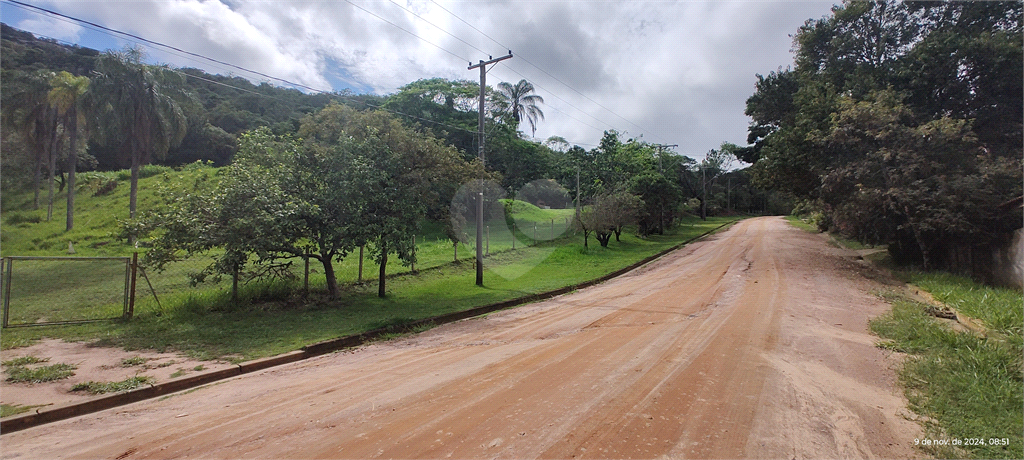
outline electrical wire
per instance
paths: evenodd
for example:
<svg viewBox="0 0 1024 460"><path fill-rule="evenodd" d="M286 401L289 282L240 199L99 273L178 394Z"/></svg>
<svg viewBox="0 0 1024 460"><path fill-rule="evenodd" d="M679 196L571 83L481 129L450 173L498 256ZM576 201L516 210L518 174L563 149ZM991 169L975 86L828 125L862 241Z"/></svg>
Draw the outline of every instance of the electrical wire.
<svg viewBox="0 0 1024 460"><path fill-rule="evenodd" d="M644 132L645 131L654 134L652 130L647 130L594 100L532 62L520 53L517 53L517 57L521 58L525 62L579 95L610 113ZM508 49L510 48L500 42L462 18L438 3L434 0L429 0L435 5L471 28L489 39L503 48ZM555 94L549 90L544 89L553 95ZM584 113L588 112L576 108ZM542 87L534 83L538 88ZM605 124L612 125L601 121ZM523 76L524 80L527 77Z"/></svg>
<svg viewBox="0 0 1024 460"><path fill-rule="evenodd" d="M195 58L218 64L280 82L316 93L330 95L336 98L378 109L415 120L459 131L476 134L478 130L472 130L389 109L382 106L348 97L338 93L301 84L199 54L92 22L14 0L3 0L15 6L39 14L48 14L64 22L82 24L93 30L118 38L125 37L170 51L174 54L188 58ZM285 103L293 104L293 102L270 95L220 82L184 72L179 69L168 69L185 76ZM347 0L351 5L442 50L463 61L470 61L431 42ZM601 130L554 107L550 108L596 130ZM36 36L71 45L79 46L76 44L37 34ZM596 145L584 143L571 143L575 145ZM521 74L510 68L510 70L522 76ZM568 102L555 95L557 99ZM480 49L469 45L475 49ZM431 23L435 27L439 27Z"/></svg>

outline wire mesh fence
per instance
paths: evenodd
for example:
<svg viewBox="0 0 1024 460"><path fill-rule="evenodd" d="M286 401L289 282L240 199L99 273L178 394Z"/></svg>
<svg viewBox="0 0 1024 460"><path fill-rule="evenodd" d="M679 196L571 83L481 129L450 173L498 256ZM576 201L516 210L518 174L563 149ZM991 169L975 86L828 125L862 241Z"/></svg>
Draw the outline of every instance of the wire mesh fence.
<svg viewBox="0 0 1024 460"><path fill-rule="evenodd" d="M71 323L102 320L128 316L130 299L131 257L12 257L4 257L2 264L3 270L3 327Z"/></svg>
<svg viewBox="0 0 1024 460"><path fill-rule="evenodd" d="M3 295L3 327L69 323L130 317L137 312L157 313L189 302L203 304L228 301L231 297L233 280L230 274L196 283L193 277L214 262L219 253L214 252L167 264L159 271L142 263L133 267L133 257L35 257L7 256L0 264L0 291ZM473 264L475 260L475 226L464 229L459 242L453 242L440 232L432 231L415 237L416 259L415 264L405 264L392 257L386 272L390 277L452 264ZM571 218L562 216L538 222L528 221L507 222L504 218L485 221L481 252L486 256L517 248L521 249L555 239L570 228ZM375 281L379 270L372 245L354 251L342 259L334 261L334 271L339 285ZM323 265L317 259L294 258L286 268L276 273L286 275L286 289L325 290L326 282ZM250 276L261 268L251 264L242 268L239 283L241 289L268 278Z"/></svg>

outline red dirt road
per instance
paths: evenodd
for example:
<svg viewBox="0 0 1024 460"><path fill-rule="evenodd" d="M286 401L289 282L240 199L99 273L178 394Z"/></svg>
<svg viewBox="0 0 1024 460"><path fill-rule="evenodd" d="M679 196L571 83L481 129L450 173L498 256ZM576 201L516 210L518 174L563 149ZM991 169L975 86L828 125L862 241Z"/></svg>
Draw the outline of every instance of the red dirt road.
<svg viewBox="0 0 1024 460"><path fill-rule="evenodd" d="M790 227L781 217L745 220L724 233L690 245L622 277L582 291L480 318L443 326L411 338L385 342L248 375L161 400L148 401L2 436L2 458L705 458L901 458L921 456L912 446L921 429L910 421L884 352L873 346L876 339L867 332L867 320L889 308L871 292L884 286L863 276L875 273L846 251L829 246L822 238Z"/></svg>

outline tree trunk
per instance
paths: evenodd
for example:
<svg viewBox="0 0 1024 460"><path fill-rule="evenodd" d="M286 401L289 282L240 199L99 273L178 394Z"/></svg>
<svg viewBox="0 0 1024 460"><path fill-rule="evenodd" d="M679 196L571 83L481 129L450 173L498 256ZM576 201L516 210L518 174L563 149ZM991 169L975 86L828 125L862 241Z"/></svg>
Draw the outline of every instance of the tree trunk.
<svg viewBox="0 0 1024 460"><path fill-rule="evenodd" d="M602 232L598 231L595 236L599 242L602 247L607 247L612 234L611 232Z"/></svg>
<svg viewBox="0 0 1024 460"><path fill-rule="evenodd" d="M66 219L66 231L73 230L75 189L75 178L77 163L77 114L76 110L72 109L69 114L69 118L70 142L68 160L68 181Z"/></svg>
<svg viewBox="0 0 1024 460"><path fill-rule="evenodd" d="M232 276L232 284L231 297L233 301L238 301L238 284L240 275L239 272L239 264L235 263L233 267Z"/></svg>
<svg viewBox="0 0 1024 460"><path fill-rule="evenodd" d="M339 292L336 277L333 267L333 254L329 254L320 258L323 266L329 294L331 298L338 298Z"/></svg>
<svg viewBox="0 0 1024 460"><path fill-rule="evenodd" d="M42 177L42 166L43 162L41 157L37 157L34 180L33 182L34 198L34 205L33 209L38 211L39 207L40 190Z"/></svg>
<svg viewBox="0 0 1024 460"><path fill-rule="evenodd" d="M378 297L383 298L386 296L385 291L386 269L388 258L388 254L387 250L386 245L382 243L381 248L382 253L379 271Z"/></svg>
<svg viewBox="0 0 1024 460"><path fill-rule="evenodd" d="M54 127L50 142L48 148L49 152L48 163L48 198L47 221L51 220L53 212L54 190L54 185L56 165L59 142L59 138L57 134L56 127Z"/></svg>

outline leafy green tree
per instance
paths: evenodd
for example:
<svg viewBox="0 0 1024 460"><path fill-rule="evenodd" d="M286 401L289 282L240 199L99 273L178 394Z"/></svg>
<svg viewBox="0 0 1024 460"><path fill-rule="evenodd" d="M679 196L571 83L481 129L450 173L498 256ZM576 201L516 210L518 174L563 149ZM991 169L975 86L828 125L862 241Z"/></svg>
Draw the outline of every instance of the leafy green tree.
<svg viewBox="0 0 1024 460"><path fill-rule="evenodd" d="M514 120L517 128L523 120L529 123L533 134L535 134L537 121L545 119L542 109L537 105L544 103L543 97L533 94L535 90L534 85L524 79L514 85L507 82L502 82L497 85L497 90L498 94Z"/></svg>
<svg viewBox="0 0 1024 460"><path fill-rule="evenodd" d="M605 209L606 217L609 228L614 234L617 242L619 242L621 234L625 226L637 223L641 211L645 205L644 201L638 196L624 190L620 190L606 195L600 196L596 204L598 204ZM607 241L604 241L602 245L607 246Z"/></svg>
<svg viewBox="0 0 1024 460"><path fill-rule="evenodd" d="M51 89L49 93L49 99L54 106L64 128L65 134L69 136L67 167L67 188L66 230L73 230L73 225L76 171L78 162L79 139L78 138L80 127L85 124L86 114L83 104L90 81L86 76L75 76L63 70L51 79Z"/></svg>
<svg viewBox="0 0 1024 460"><path fill-rule="evenodd" d="M97 75L94 83L98 98L102 98L105 102L98 110L97 116L104 120L98 132L106 144L116 145L130 159L131 185L129 204L129 217L134 218L136 213L139 169L156 157L162 157L170 147L180 142L186 132L187 121L180 105L190 96L182 89L183 77L167 68L142 64L143 55L141 49L130 48L120 52L108 52L101 56L97 64Z"/></svg>
<svg viewBox="0 0 1024 460"><path fill-rule="evenodd" d="M386 296L386 269L390 254L395 254L404 264L415 263L415 254L412 239L422 220L429 215L448 220L448 204L458 187L472 178L482 177L479 163L467 163L454 148L431 136L419 133L399 122L394 116L382 111L359 112L339 104L330 104L321 111L304 119L299 133L314 147L328 149L350 138L364 146L355 157L351 158L348 179L353 191L349 199L356 208L353 214L349 236L356 247L371 242L371 255L380 266L378 296Z"/></svg>
<svg viewBox="0 0 1024 460"><path fill-rule="evenodd" d="M640 235L649 235L654 233L663 234L676 215L679 208L682 203L682 194L678 185L661 174L656 172L647 172L631 179L629 183L629 191L641 199L643 206L639 213L638 231Z"/></svg>
<svg viewBox="0 0 1024 460"><path fill-rule="evenodd" d="M1020 225L1019 210L998 206L1021 194L1022 102L1022 5L1018 2L847 2L834 8L832 16L807 22L795 36L796 68L759 77L756 93L748 100L747 113L753 120L748 141L754 145L742 153L755 162L752 171L753 184L791 194L818 206L826 225L865 242L886 243L899 260L985 275L984 255Z"/></svg>

